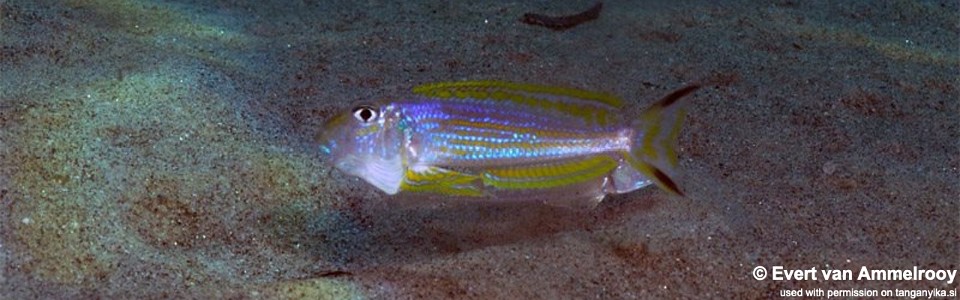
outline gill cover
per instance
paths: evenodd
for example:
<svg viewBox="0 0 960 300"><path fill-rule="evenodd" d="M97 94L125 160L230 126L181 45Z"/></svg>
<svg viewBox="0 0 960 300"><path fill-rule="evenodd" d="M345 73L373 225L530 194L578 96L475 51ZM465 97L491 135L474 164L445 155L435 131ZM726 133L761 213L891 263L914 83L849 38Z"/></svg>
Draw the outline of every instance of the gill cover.
<svg viewBox="0 0 960 300"><path fill-rule="evenodd" d="M398 192L404 175L404 160L401 154L403 135L398 126L401 117L395 111L394 106L388 105L379 107L367 105L362 105L351 109L348 113L335 117L326 123L323 130L317 135L320 151L329 155L336 168L348 174L359 177L389 194L394 194Z"/></svg>

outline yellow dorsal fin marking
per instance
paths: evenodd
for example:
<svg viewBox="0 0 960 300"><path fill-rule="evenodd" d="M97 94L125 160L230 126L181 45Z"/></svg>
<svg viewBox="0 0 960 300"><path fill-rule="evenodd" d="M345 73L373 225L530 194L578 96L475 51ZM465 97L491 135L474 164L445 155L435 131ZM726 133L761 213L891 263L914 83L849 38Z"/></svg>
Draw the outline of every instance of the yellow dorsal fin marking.
<svg viewBox="0 0 960 300"><path fill-rule="evenodd" d="M611 157L604 155L580 159L521 167L510 167L487 170L482 178L484 184L490 186L501 189L541 189L559 187L583 182L605 176L617 166L617 162Z"/></svg>
<svg viewBox="0 0 960 300"><path fill-rule="evenodd" d="M623 101L615 96L605 93L595 92L571 88L539 85L490 80L478 80L476 81L442 82L421 85L413 88L413 92L425 96L443 98L449 98L453 96L460 98L470 97L479 98L508 99L522 103L536 100L524 95L522 93L554 95L599 102L614 107L619 108L623 106Z"/></svg>

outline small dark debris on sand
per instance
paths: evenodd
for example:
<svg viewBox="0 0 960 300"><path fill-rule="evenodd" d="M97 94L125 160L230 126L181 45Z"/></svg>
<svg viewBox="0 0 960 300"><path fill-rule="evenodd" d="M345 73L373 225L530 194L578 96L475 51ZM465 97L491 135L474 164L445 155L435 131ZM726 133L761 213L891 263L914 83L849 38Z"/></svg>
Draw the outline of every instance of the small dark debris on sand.
<svg viewBox="0 0 960 300"><path fill-rule="evenodd" d="M554 17L539 14L529 13L524 14L521 20L524 23L532 25L543 26L558 31L565 30L589 21L595 20L599 17L602 6L602 2L597 2L594 6L587 10L577 14L564 16Z"/></svg>

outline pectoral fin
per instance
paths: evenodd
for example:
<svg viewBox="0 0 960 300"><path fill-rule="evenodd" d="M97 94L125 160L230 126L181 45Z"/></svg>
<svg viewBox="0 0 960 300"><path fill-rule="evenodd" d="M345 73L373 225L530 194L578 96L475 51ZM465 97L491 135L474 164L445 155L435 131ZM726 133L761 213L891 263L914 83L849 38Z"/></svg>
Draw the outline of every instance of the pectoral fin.
<svg viewBox="0 0 960 300"><path fill-rule="evenodd" d="M411 168L406 171L404 180L401 184L401 190L419 192L425 192L449 195L462 196L482 196L481 182L479 176L454 171L437 167L425 167Z"/></svg>

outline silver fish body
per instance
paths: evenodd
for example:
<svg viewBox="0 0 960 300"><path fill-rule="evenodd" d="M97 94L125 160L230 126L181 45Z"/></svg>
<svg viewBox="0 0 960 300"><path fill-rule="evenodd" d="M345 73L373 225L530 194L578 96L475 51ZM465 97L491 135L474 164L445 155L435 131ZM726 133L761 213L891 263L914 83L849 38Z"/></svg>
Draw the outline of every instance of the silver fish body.
<svg viewBox="0 0 960 300"><path fill-rule="evenodd" d="M407 191L511 201L520 199L537 200L565 206L594 206L608 194L629 192L654 183L675 194L682 194L673 179L677 162L675 146L685 112L682 98L695 90L696 86L686 87L668 95L634 119L622 114L622 101L610 95L572 89L493 81L466 81L424 85L413 89L417 96L377 106L359 106L349 113L332 119L318 137L323 152L329 154L338 170L361 178L389 194Z"/></svg>

